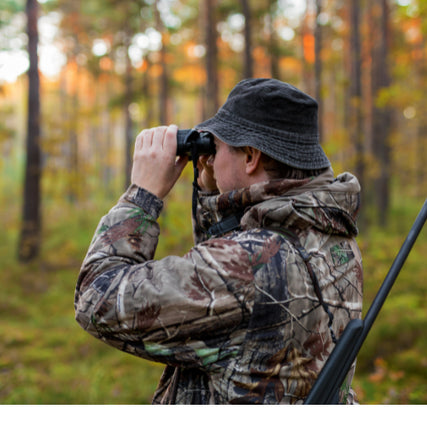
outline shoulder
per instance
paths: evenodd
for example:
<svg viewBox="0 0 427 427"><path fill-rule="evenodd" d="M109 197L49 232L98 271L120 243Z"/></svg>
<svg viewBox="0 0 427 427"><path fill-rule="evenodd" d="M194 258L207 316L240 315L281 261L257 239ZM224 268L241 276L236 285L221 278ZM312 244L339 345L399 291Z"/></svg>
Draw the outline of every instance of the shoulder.
<svg viewBox="0 0 427 427"><path fill-rule="evenodd" d="M251 270L259 268L260 263L265 264L273 258L280 259L288 258L290 254L294 252L292 245L283 235L273 231L261 228L255 228L255 229L236 231L221 237L212 238L201 243L193 247L187 256L191 258L194 263L199 265L203 264L213 266L219 271L231 270L236 271Z"/></svg>
<svg viewBox="0 0 427 427"><path fill-rule="evenodd" d="M239 263L241 266L249 264L250 268L259 268L261 264L267 264L274 259L284 263L289 261L294 262L296 254L295 247L286 236L275 231L262 228L255 228L253 229L233 232L221 238L213 238L203 243L204 247L208 249L210 253L215 253L217 257L224 259L227 263L232 259Z"/></svg>
<svg viewBox="0 0 427 427"><path fill-rule="evenodd" d="M293 249L292 238L284 232L263 228L255 228L233 233L229 238L244 247L245 249L263 247L274 245L280 246L281 250L288 250Z"/></svg>

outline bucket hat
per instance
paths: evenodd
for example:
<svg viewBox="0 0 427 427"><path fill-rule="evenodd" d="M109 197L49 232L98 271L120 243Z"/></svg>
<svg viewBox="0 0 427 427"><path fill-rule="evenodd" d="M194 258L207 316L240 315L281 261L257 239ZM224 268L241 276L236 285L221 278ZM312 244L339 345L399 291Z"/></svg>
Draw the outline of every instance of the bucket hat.
<svg viewBox="0 0 427 427"><path fill-rule="evenodd" d="M241 81L233 88L224 104L213 117L197 125L196 129L210 132L222 141L235 147L251 146L275 159L292 167L303 169L321 169L331 165L319 142L318 125L318 105L316 100L290 84L274 79L258 79L252 78Z"/></svg>

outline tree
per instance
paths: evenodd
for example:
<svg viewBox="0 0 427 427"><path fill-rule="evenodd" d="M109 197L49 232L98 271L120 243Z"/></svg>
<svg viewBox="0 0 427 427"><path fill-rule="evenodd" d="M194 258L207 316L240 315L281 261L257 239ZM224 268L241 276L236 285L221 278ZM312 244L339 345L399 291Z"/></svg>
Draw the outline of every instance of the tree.
<svg viewBox="0 0 427 427"><path fill-rule="evenodd" d="M372 54L372 71L371 75L372 89L372 93L374 102L372 116L373 153L379 166L379 171L374 183L375 187L376 201L378 213L378 222L384 226L387 224L387 217L390 201L390 191L391 157L390 140L391 112L389 107L385 105L380 105L379 98L382 92L390 86L390 76L388 56L389 56L389 6L387 0L374 0L371 4L371 11L373 18L378 24L379 31L372 34L373 39Z"/></svg>
<svg viewBox="0 0 427 427"><path fill-rule="evenodd" d="M162 125L169 124L168 103L168 78L166 58L167 54L166 47L166 34L165 27L162 21L159 8L160 6L158 0L154 4L155 9L154 14L155 14L156 28L161 35L160 60L160 72L159 81L160 79L159 88L159 120Z"/></svg>
<svg viewBox="0 0 427 427"><path fill-rule="evenodd" d="M251 13L250 6L248 0L241 0L242 11L245 18L244 34L245 44L244 51L244 55L243 78L249 78L253 77L253 69L252 46L252 38Z"/></svg>
<svg viewBox="0 0 427 427"><path fill-rule="evenodd" d="M315 60L314 64L315 82L315 97L318 103L319 107L319 137L321 143L322 141L323 132L322 119L323 106L322 83L322 59L321 55L322 51L322 28L320 22L320 15L322 12L322 0L315 0L315 10L316 8L315 21L314 37L315 45L314 44L315 51Z"/></svg>
<svg viewBox="0 0 427 427"><path fill-rule="evenodd" d="M362 82L361 59L360 19L360 0L351 0L349 3L350 39L350 64L349 79L350 83L348 100L349 104L348 108L349 112L349 138L351 143L355 150L356 156L356 160L355 171L361 185L363 194L364 190L365 172L365 149L363 141L363 125L362 102Z"/></svg>
<svg viewBox="0 0 427 427"><path fill-rule="evenodd" d="M217 111L219 107L219 97L218 70L217 72L218 64L218 58L216 20L215 12L216 0L205 0L204 5L204 21L206 28L205 38L206 50L206 73L207 77L206 88L206 108L205 115L209 117L213 116Z"/></svg>
<svg viewBox="0 0 427 427"><path fill-rule="evenodd" d="M41 224L41 191L40 187L41 177L40 121L40 86L38 66L38 30L37 26L38 22L38 4L37 0L27 0L26 4L27 26L29 60L28 81L29 85L28 104L27 134L26 141L26 152L27 156L25 170L24 190L22 224L20 239L18 249L18 257L21 262L27 262L37 257L39 253Z"/></svg>
<svg viewBox="0 0 427 427"><path fill-rule="evenodd" d="M268 6L268 10L266 13L266 17L268 28L268 49L270 53L270 72L272 78L280 79L279 56L279 44L277 39L277 35L274 26L274 18L275 6L277 6L277 2L272 0L268 0L267 4Z"/></svg>
<svg viewBox="0 0 427 427"><path fill-rule="evenodd" d="M312 3L308 3L300 25L301 41L302 78L301 81L302 89L306 91L309 95L315 96L315 79L313 71L313 67L315 60L315 42L311 23L312 19L312 12L310 7L307 7Z"/></svg>
<svg viewBox="0 0 427 427"><path fill-rule="evenodd" d="M125 29L124 44L126 51L126 61L125 84L123 108L125 119L125 189L130 185L131 181L132 155L132 149L134 136L133 133L133 121L131 116L130 107L133 96L133 69L130 57L128 53L132 35Z"/></svg>

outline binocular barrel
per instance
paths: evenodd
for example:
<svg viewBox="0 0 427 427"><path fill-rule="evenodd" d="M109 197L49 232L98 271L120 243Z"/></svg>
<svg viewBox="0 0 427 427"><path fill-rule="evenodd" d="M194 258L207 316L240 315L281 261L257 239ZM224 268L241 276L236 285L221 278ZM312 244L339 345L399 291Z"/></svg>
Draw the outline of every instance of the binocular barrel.
<svg viewBox="0 0 427 427"><path fill-rule="evenodd" d="M214 139L212 134L208 132L200 132L194 129L180 129L177 133L177 156L183 156L187 155L191 158L193 154L196 155L205 155L214 154L215 150Z"/></svg>

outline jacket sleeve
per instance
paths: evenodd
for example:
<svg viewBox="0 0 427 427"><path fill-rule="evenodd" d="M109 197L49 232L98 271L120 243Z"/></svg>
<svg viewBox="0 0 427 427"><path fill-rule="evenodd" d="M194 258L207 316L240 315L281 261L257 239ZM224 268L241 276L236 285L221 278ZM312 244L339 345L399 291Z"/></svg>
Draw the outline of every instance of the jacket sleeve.
<svg viewBox="0 0 427 427"><path fill-rule="evenodd" d="M238 343L229 337L248 319L253 290L249 284L253 278L248 257L238 243L216 239L197 245L183 257L170 256L160 260L153 260L159 234L159 227L156 221L163 203L153 195L132 185L118 202L99 224L82 266L75 293L75 306L76 320L87 332L115 347L141 357L178 366L194 367L207 366L231 355L236 350Z"/></svg>

